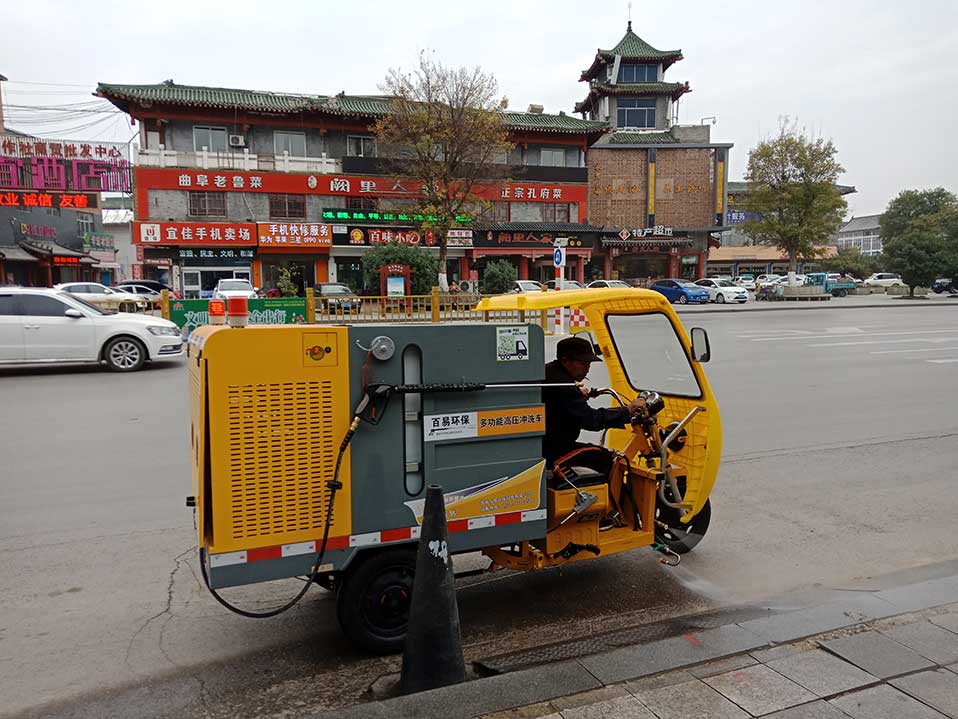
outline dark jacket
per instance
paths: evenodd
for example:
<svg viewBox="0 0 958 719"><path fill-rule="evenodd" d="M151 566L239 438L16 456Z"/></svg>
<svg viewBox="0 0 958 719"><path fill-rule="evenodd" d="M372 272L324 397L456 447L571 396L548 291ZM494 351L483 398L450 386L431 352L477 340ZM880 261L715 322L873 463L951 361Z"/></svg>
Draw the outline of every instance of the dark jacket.
<svg viewBox="0 0 958 719"><path fill-rule="evenodd" d="M557 458L575 449L580 430L597 431L608 428L622 428L630 422L630 414L626 407L606 408L592 408L578 387L543 388L543 401L545 405L546 430L543 442L543 455L550 465ZM575 382L557 359L545 365L545 383L570 383Z"/></svg>

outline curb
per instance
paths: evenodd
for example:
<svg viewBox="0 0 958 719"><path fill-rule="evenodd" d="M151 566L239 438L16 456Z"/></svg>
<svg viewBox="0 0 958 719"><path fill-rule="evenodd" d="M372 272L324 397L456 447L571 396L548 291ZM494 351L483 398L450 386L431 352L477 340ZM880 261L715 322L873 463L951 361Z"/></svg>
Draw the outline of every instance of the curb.
<svg viewBox="0 0 958 719"><path fill-rule="evenodd" d="M773 607L765 607L770 616L690 632L682 635L516 671L416 694L308 715L309 719L382 719L400 716L414 716L418 719L467 719L553 700L624 682L809 638L828 632L856 627L878 620L931 609L958 601L958 574L873 592L846 591L837 599L817 606L774 614Z"/></svg>
<svg viewBox="0 0 958 719"><path fill-rule="evenodd" d="M680 310L676 304L672 306L680 315L685 314L747 313L777 311L812 311L826 309L853 309L884 308L889 307L888 303L893 299L879 304L857 304L839 307L828 303L789 303L785 302L779 303L767 303L771 305L753 309L734 308L708 309L687 307ZM919 308L949 306L949 302L941 301L933 301L929 302L908 302L898 305L892 305L896 308L902 307ZM953 306L958 306L956 301Z"/></svg>

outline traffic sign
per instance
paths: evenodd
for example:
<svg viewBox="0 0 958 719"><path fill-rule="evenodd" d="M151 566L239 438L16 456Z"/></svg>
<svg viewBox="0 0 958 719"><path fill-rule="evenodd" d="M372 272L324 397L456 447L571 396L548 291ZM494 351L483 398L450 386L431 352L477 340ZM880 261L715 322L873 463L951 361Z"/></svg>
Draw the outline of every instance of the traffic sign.
<svg viewBox="0 0 958 719"><path fill-rule="evenodd" d="M566 250L563 248L555 248L553 257L554 261L554 267L559 268L564 267L566 262Z"/></svg>

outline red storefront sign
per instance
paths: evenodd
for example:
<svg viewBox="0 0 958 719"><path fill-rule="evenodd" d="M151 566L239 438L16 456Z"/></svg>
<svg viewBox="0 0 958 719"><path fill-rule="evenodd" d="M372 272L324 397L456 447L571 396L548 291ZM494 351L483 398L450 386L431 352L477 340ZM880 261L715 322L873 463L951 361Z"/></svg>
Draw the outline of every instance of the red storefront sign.
<svg viewBox="0 0 958 719"><path fill-rule="evenodd" d="M99 192L103 191L130 192L130 166L127 160L122 158L105 161L50 158L21 158L0 156L0 188L57 191Z"/></svg>
<svg viewBox="0 0 958 719"><path fill-rule="evenodd" d="M327 224L307 223L258 223L257 228L259 246L274 250L326 252L332 244L333 239L332 226Z"/></svg>
<svg viewBox="0 0 958 719"><path fill-rule="evenodd" d="M0 135L0 154L23 158L35 157L40 158L95 159L104 160L128 158L129 145L120 143L42 139L11 135Z"/></svg>
<svg viewBox="0 0 958 719"><path fill-rule="evenodd" d="M282 193L336 196L419 197L421 182L412 179L343 175L310 175L302 174L135 167L134 174L141 207L148 207L147 190L152 189ZM586 184L529 183L478 184L473 188L476 195L488 201L507 199L517 201L585 203L589 194Z"/></svg>
<svg viewBox="0 0 958 719"><path fill-rule="evenodd" d="M98 207L98 194L78 193L52 192L0 191L0 207L8 207L20 209L37 208L55 208L94 209Z"/></svg>
<svg viewBox="0 0 958 719"><path fill-rule="evenodd" d="M406 229L373 228L357 227L350 230L348 236L348 244L355 245L369 245L386 244L392 242L410 245L420 245L423 240L421 233L415 230ZM435 245L435 234L431 231L425 231L425 245L430 246Z"/></svg>
<svg viewBox="0 0 958 719"><path fill-rule="evenodd" d="M53 256L53 265L57 267L75 267L79 265L79 257L57 256Z"/></svg>
<svg viewBox="0 0 958 719"><path fill-rule="evenodd" d="M197 222L161 222L157 223L134 221L132 233L134 244L157 245L183 245L228 246L257 245L256 225L251 223Z"/></svg>

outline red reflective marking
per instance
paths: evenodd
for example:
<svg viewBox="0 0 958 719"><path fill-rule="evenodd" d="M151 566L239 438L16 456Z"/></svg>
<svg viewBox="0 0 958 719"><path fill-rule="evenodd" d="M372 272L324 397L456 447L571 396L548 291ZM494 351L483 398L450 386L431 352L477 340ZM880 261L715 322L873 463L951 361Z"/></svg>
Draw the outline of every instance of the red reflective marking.
<svg viewBox="0 0 958 719"><path fill-rule="evenodd" d="M448 522L447 528L449 533L465 531L469 530L468 529L468 520L457 520Z"/></svg>
<svg viewBox="0 0 958 719"><path fill-rule="evenodd" d="M259 548L247 550L247 562L252 562L267 559L274 559L282 557L282 546L275 546L273 547Z"/></svg>
<svg viewBox="0 0 958 719"><path fill-rule="evenodd" d="M506 514L496 515L496 525L505 525L519 523L522 521L521 512L515 512Z"/></svg>
<svg viewBox="0 0 958 719"><path fill-rule="evenodd" d="M381 542L385 543L386 542L405 540L411 539L411 529L407 527L408 528L402 528L387 530L383 530L381 533Z"/></svg>
<svg viewBox="0 0 958 719"><path fill-rule="evenodd" d="M344 536L342 537L329 537L326 544L326 549L329 550L345 549L349 548L349 536ZM317 550L320 548L322 540L317 538L316 543Z"/></svg>

